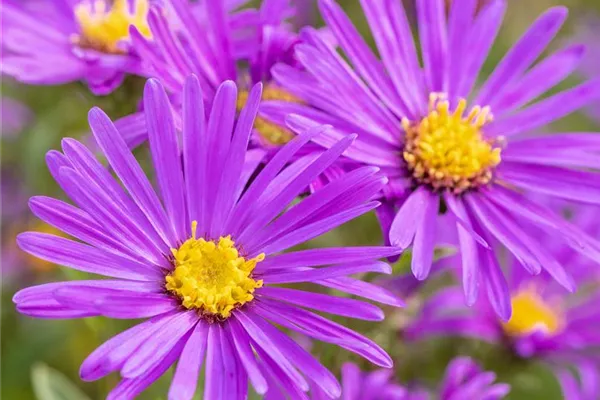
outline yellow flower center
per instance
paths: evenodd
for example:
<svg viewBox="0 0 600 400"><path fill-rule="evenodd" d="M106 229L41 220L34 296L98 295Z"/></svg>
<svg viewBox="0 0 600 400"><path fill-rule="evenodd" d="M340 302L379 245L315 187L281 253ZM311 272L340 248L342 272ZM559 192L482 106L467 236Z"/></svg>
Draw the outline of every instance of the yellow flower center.
<svg viewBox="0 0 600 400"><path fill-rule="evenodd" d="M511 298L511 302L513 311L510 320L502 325L506 334L513 336L520 336L529 334L536 330L540 330L547 334L555 334L561 327L561 316L559 312L548 305L534 290L530 288L519 292Z"/></svg>
<svg viewBox="0 0 600 400"><path fill-rule="evenodd" d="M186 241L177 249L171 249L174 258L175 270L165 278L167 290L178 296L183 306L189 309L196 309L204 316L209 319L225 319L231 315L232 310L252 300L254 290L262 286L263 280L254 280L251 276L256 264L264 259L264 253L248 260L241 256L230 236L220 237L218 241L207 241L202 238L196 238L197 224L195 220L192 224L193 237Z"/></svg>
<svg viewBox="0 0 600 400"><path fill-rule="evenodd" d="M254 128L267 143L276 146L281 146L293 139L294 135L289 129L269 121L259 116L255 119ZM303 103L300 99L273 84L268 84L263 90L261 98L262 101L282 101L296 103ZM240 112L242 108L246 105L249 93L246 89L239 93L237 101L237 111Z"/></svg>
<svg viewBox="0 0 600 400"><path fill-rule="evenodd" d="M108 6L106 0L88 0L75 6L74 13L81 30L81 34L75 37L74 41L83 48L91 48L106 53L122 53L118 46L121 41L129 39L129 26L134 25L146 39L152 37L147 20L149 5L147 0L135 0L132 14L129 9L128 0L114 0L112 8Z"/></svg>
<svg viewBox="0 0 600 400"><path fill-rule="evenodd" d="M460 99L454 112L450 112L449 103L442 94L430 94L429 114L418 122L412 122L405 118L402 121L402 126L406 133L406 140L403 152L403 157L414 180L419 184L429 185L436 190L448 189L457 194L489 182L492 177L492 169L501 162L501 149L493 142L484 138L481 131L482 127L493 119L489 107L474 106L469 113L465 114L467 103L465 99Z"/></svg>

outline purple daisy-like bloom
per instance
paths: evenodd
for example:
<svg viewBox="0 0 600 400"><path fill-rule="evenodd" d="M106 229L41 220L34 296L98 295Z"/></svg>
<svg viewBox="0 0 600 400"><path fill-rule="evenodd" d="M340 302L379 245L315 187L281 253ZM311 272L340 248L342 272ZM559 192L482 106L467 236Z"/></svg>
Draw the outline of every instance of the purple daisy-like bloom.
<svg viewBox="0 0 600 400"><path fill-rule="evenodd" d="M94 94L101 95L107 94L120 85L126 73L141 74L139 59L131 50L128 31L130 24L136 25L145 36L151 37L151 33L147 24L148 0L117 0L112 4L105 0L64 0L52 2L2 0L3 13L2 42L3 53L2 72L24 83L40 85L53 85L82 80L86 82Z"/></svg>
<svg viewBox="0 0 600 400"><path fill-rule="evenodd" d="M569 265L576 281L582 285L587 285L581 295L567 293L545 272L536 277L532 277L525 273L517 260L513 260L510 268L509 291L514 312L507 322L500 321L489 303L484 301L471 308L465 307L460 288L452 287L441 290L426 302L418 318L406 332L406 338L418 339L441 335L459 335L489 342L506 344L519 357L542 360L552 368L561 384L565 398L591 400L596 398L600 382L600 358L591 351L600 344L600 315L597 304L600 294L600 280L594 266L585 258L560 242L556 236L545 234L537 231L545 250L564 265ZM575 221L597 238L600 233L597 223L598 208L587 207L579 211ZM575 369L580 377L579 381L573 376L571 368Z"/></svg>
<svg viewBox="0 0 600 400"><path fill-rule="evenodd" d="M417 8L421 56L417 53L405 12L399 0L361 1L381 58L377 59L339 6L333 0L320 0L319 5L323 17L349 62L345 61L335 48L324 42L314 29L306 28L301 34L302 43L296 46L295 53L305 72L282 64L271 70L277 83L308 104L266 103L260 111L274 123L282 122L287 114L301 114L317 124L326 123L335 127L333 133L313 139L326 148L348 134L357 133L357 140L344 154L345 158L363 164L377 166L390 180L384 191L385 202L378 210L383 230L395 246L413 249L412 271L420 281L429 275L438 234L435 222L441 213L449 215L458 234L466 301L470 306L476 302L480 286L484 288L496 312L506 321L511 317L511 306L508 285L490 248L498 241L520 260L529 273L535 275L544 270L570 291L576 289L573 279L556 260L545 251L538 239L526 233L523 227L534 225L560 236L566 242L596 260L600 260L600 244L524 194L530 192L588 203L600 203L600 176L589 170L599 168L600 135L569 133L535 136L531 132L574 111L600 96L600 81L588 82L540 100L536 100L571 73L582 58L584 47L576 45L559 51L533 65L556 34L566 17L567 9L560 7L552 8L542 15L510 50L478 90L474 86L482 66L499 30L506 6L505 0L490 1L476 13L477 0L454 1L447 16L443 0L418 0Z"/></svg>
<svg viewBox="0 0 600 400"><path fill-rule="evenodd" d="M126 74L148 76L148 72L144 70L140 59L132 45L129 31L131 26L135 27L137 32L146 39L152 41L153 34L148 23L148 12L153 0L62 0L51 2L35 0L20 1L14 0L2 0L2 38L1 43L3 51L2 72L23 83L39 85L54 85L77 81L85 81L95 95L106 95L121 84ZM218 1L229 11L243 4L244 0ZM197 18L196 6L190 6L190 18ZM235 25L238 20L233 14L229 22Z"/></svg>
<svg viewBox="0 0 600 400"><path fill-rule="evenodd" d="M392 381L392 370L379 370L368 373L362 372L355 364L347 363L342 368L342 399L347 400L428 400L432 399L447 400L470 399L500 400L510 391L510 386L503 383L494 383L496 379L496 374L489 371L483 371L475 361L468 357L457 357L450 362L440 385L434 392L420 387L411 388L402 386ZM332 398L318 388L314 388L311 392L313 400L328 400ZM272 400L279 399L275 396Z"/></svg>
<svg viewBox="0 0 600 400"><path fill-rule="evenodd" d="M21 290L13 299L22 314L43 318L77 318L95 316L130 319L150 318L106 341L83 361L79 375L88 382L119 370L122 380L108 396L112 399L133 398L179 359L169 393L171 400L192 398L201 366L205 364L204 399L242 399L247 395L248 378L257 393L263 393L274 384L293 397L309 389L308 378L334 397L341 390L335 376L273 324L353 351L378 365L390 368L392 359L374 342L309 310L368 320L383 320L384 314L377 306L361 301L276 285L308 282L395 306L402 302L381 288L348 276L369 271L391 273L390 266L375 259L398 253L398 249L385 247L327 248L280 253L372 210L379 204L371 200L386 182L373 167L359 167L288 208L292 200L319 174L340 156L355 138L347 136L326 152L289 163L291 157L315 136L329 129L322 126L297 135L253 178L245 166L246 149L261 97L261 84L251 88L247 104L235 122L237 89L233 82L224 82L218 89L206 123L199 80L191 76L184 87L182 132L179 138L165 90L153 79L146 84L144 103L151 152L158 185L158 195L109 118L99 109L91 109L88 119L95 138L120 182L79 141L64 139L62 152L50 151L46 159L54 177L76 206L48 197L32 197L30 207L40 219L81 241L31 231L18 236L18 244L24 251L51 262L112 279L50 283Z"/></svg>

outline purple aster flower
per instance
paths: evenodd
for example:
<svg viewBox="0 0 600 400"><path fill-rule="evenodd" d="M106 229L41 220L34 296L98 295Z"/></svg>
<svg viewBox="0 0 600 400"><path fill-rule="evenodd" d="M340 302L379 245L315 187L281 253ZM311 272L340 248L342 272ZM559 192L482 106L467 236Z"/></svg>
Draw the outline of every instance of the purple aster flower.
<svg viewBox="0 0 600 400"><path fill-rule="evenodd" d="M126 73L141 74L139 59L131 49L129 37L129 25L135 25L147 38L152 36L147 23L148 0L116 0L112 3L105 0L66 0L53 2L2 0L3 16L2 41L3 55L2 72L24 83L40 85L53 85L83 80L97 96L107 94L120 85Z"/></svg>
<svg viewBox="0 0 600 400"><path fill-rule="evenodd" d="M331 124L336 130L313 140L326 148L350 133L358 134L357 140L344 154L345 158L363 164L377 166L390 179L384 190L385 201L378 211L385 232L394 246L413 249L412 271L420 281L429 275L438 232L435 221L440 214L449 214L459 239L466 302L471 305L476 301L480 287L485 289L496 312L506 321L511 315L509 288L490 247L498 241L520 260L529 273L535 275L544 270L568 290L575 290L573 279L557 261L545 251L538 239L526 233L523 226L534 225L560 236L564 241L591 257L600 260L600 244L547 208L528 198L524 191L588 203L600 203L600 176L588 169L599 167L600 135L571 132L537 137L530 133L600 97L600 81L588 82L540 100L536 100L571 73L582 58L583 46L571 46L555 53L532 66L558 31L568 12L562 7L552 8L542 15L510 50L478 90L473 89L480 70L499 30L506 6L505 0L491 1L475 14L476 0L454 1L447 17L443 0L418 0L417 9L421 55L417 53L405 12L399 0L361 2L382 59L377 59L339 6L333 0L320 0L319 5L323 17L349 62L311 28L305 28L301 35L302 43L295 46L295 53L305 72L282 64L275 66L272 72L277 83L306 103L265 103L260 112L276 124L292 113L303 115L314 124Z"/></svg>
<svg viewBox="0 0 600 400"><path fill-rule="evenodd" d="M148 12L152 0L63 0L52 2L33 0L22 1L14 0L2 0L2 37L1 44L3 51L2 72L21 82L38 85L52 85L78 81L85 81L95 95L106 95L121 84L126 74L148 76L131 44L130 27L135 27L138 34L150 41L154 38L148 22ZM219 1L228 11L246 2L238 0ZM190 6L194 13L190 18L197 18L197 12Z"/></svg>
<svg viewBox="0 0 600 400"><path fill-rule="evenodd" d="M48 261L112 279L51 283L24 289L13 296L18 310L25 315L44 318L74 318L96 316L119 318L150 318L106 341L83 361L79 375L88 382L119 370L122 380L108 397L112 399L133 398L178 360L168 398L187 399L193 397L201 365L205 364L204 399L245 399L249 379L256 391L262 394L274 384L293 397L308 389L308 378L332 396L338 396L341 388L333 375L272 323L320 340L339 345L381 366L391 367L391 358L372 341L309 310L368 320L382 320L385 314L371 303L277 285L308 282L395 306L402 303L387 291L348 276L368 271L390 273L390 266L375 259L398 253L398 249L387 247L330 248L281 252L321 234L375 208L379 203L370 200L386 182L372 166L356 169L288 208L292 200L349 146L354 138L349 136L322 154L289 162L290 158L315 136L329 128L323 126L295 136L252 180L244 167L247 144L261 96L261 84L252 88L235 124L237 89L233 82L224 82L218 89L206 123L199 80L191 76L184 87L182 133L179 138L165 90L153 79L146 86L144 100L150 147L159 190L157 194L113 124L99 108L89 112L92 133L120 182L79 141L64 139L62 152L50 151L46 160L54 177L76 206L48 197L32 197L30 207L39 218L81 241L31 231L18 236L18 244L24 251Z"/></svg>
<svg viewBox="0 0 600 400"><path fill-rule="evenodd" d="M496 379L496 373L482 370L475 361L467 357L457 357L451 361L447 368L445 375L439 387L433 392L420 387L409 388L396 384L391 380L393 371L387 370L379 370L368 373L362 372L355 364L347 363L342 368L342 399L347 400L423 400L436 399L443 400L474 399L497 400L502 399L510 390L509 385L501 383L493 383ZM327 400L332 399L319 388L312 388L312 400Z"/></svg>
<svg viewBox="0 0 600 400"><path fill-rule="evenodd" d="M597 305L600 294L600 280L594 266L585 258L565 245L555 236L536 231L545 249L554 258L569 267L578 283L587 285L580 295L568 293L545 272L536 277L527 275L517 260L513 260L510 266L509 290L513 311L511 318L506 322L500 321L489 302L482 301L472 308L465 307L460 288L452 287L441 290L425 303L418 318L406 332L406 337L416 339L425 338L435 335L459 335L508 346L517 356L542 361L552 368L561 384L565 398L591 400L596 398L600 381L600 358L598 354L594 355L593 349L600 345L600 313ZM599 234L597 222L598 208L593 207L584 209L576 216L576 221L590 230L596 238ZM579 376L578 381L572 373L573 367Z"/></svg>

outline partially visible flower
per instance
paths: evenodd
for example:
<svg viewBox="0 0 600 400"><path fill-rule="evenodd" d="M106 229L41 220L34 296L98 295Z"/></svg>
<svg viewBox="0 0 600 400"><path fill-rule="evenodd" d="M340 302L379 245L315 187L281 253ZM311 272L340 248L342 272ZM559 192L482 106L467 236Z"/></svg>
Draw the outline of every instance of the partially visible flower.
<svg viewBox="0 0 600 400"><path fill-rule="evenodd" d="M126 73L141 74L139 59L132 50L129 33L130 24L136 26L147 39L152 37L147 21L148 0L66 0L57 2L2 0L2 36L1 43L3 51L2 72L23 83L41 85L53 85L82 80L87 83L92 91L98 95L107 94L120 85Z"/></svg>
<svg viewBox="0 0 600 400"><path fill-rule="evenodd" d="M544 272L534 278L526 274L517 260L511 260L509 271L509 290L513 312L511 317L506 323L498 318L489 302L482 301L472 308L465 307L460 288L452 287L439 291L424 304L419 317L405 332L407 338L417 340L439 335L459 335L508 346L519 357L542 361L552 368L561 384L565 398L570 399L592 400L597 398L597 389L600 382L600 358L594 354L594 349L600 346L600 310L597 305L600 298L600 281L595 265L564 244L555 236L536 231L545 251L568 267L581 287L581 294L569 294ZM590 228L595 238L599 235L597 220L598 208L585 208L575 216L577 222ZM579 373L580 381L571 374L571 367Z"/></svg>
<svg viewBox="0 0 600 400"><path fill-rule="evenodd" d="M582 43L586 45L586 51L583 59L578 68L579 74L585 79L593 78L600 76L600 45L598 42L598 37L600 34L600 17L597 15L588 15L579 18L574 25L576 29L571 41L577 43ZM596 101L585 108L587 115L600 123L600 101Z"/></svg>
<svg viewBox="0 0 600 400"><path fill-rule="evenodd" d="M182 133L176 127L167 94L158 82L150 79L145 88L144 101L150 149L158 185L158 195L114 125L98 108L89 112L90 125L97 142L119 181L80 143L72 139L63 140L63 153L52 151L46 156L51 173L76 206L48 197L32 197L30 207L38 217L82 242L36 232L26 232L18 236L18 244L24 251L51 262L113 279L50 283L21 290L13 298L20 313L40 318L74 318L100 316L127 319L151 318L109 339L88 356L80 370L81 379L91 382L119 370L122 380L107 397L112 400L134 398L178 360L168 398L192 399L202 366L205 362L204 399L246 399L249 379L257 393L264 394L269 387L278 386L289 396L299 398L311 380L332 397L340 396L340 387L335 377L304 349L272 324L342 347L386 368L393 364L389 356L376 343L310 310L373 321L385 318L381 309L367 302L286 287L296 283L311 283L395 306L402 302L380 287L349 277L363 272L391 272L390 266L376 259L399 253L390 247L329 248L281 252L320 235L378 206L372 198L386 182L373 167L355 169L291 206L292 202L316 176L337 160L355 138L348 137L320 155L290 163L290 159L315 136L329 129L325 126L301 133L281 149L260 172L245 169L246 150L261 96L261 84L254 86L236 122L237 87L229 80L218 88L207 120L199 80L191 76L184 87Z"/></svg>
<svg viewBox="0 0 600 400"><path fill-rule="evenodd" d="M480 88L474 89L478 76L501 25L507 3L503 0L491 1L476 13L477 0L455 1L447 14L443 0L418 0L417 11L420 44L418 52L403 8L399 0L361 2L382 59L376 57L338 4L331 0L319 0L321 14L344 54L323 41L315 29L307 28L301 32L302 42L295 47L295 54L304 71L282 64L272 68L275 81L305 103L264 103L260 111L273 122L283 121L290 113L306 116L304 128L324 123L333 125L333 132L313 140L326 148L348 134L358 134L357 140L344 156L357 164L377 166L390 179L383 192L384 203L378 210L382 225L391 243L402 248L412 247L412 272L421 281L429 276L439 233L436 222L442 214L450 219L450 226L458 235L466 303L474 305L481 287L485 291L497 314L507 321L511 314L511 302L506 280L490 247L499 242L521 261L524 268L532 275L545 271L567 289L573 291L576 286L568 271L544 250L537 237L531 235L523 228L536 226L557 236L592 259L600 260L600 243L525 194L533 192L578 202L600 204L600 176L596 171L599 166L600 135L573 132L536 137L533 132L600 97L600 80L590 81L542 99L542 95L555 86L575 70L583 54L583 46L575 45L559 51L534 64L563 24L568 11L561 7L552 8L542 15L509 51Z"/></svg>
<svg viewBox="0 0 600 400"><path fill-rule="evenodd" d="M2 96L0 99L0 137L4 139L13 137L22 131L26 125L30 122L32 115L31 111L23 104L11 98Z"/></svg>
<svg viewBox="0 0 600 400"><path fill-rule="evenodd" d="M450 362L446 370L445 375L439 387L433 390L428 390L422 387L405 387L393 382L392 377L393 371L387 370L379 370L369 373L362 372L355 364L347 363L342 368L342 399L349 400L456 400L476 399L497 400L504 398L508 393L510 389L509 385L502 383L494 383L496 379L496 374L489 371L484 371L469 357L457 357ZM316 387L311 391L313 400L328 400L332 399Z"/></svg>

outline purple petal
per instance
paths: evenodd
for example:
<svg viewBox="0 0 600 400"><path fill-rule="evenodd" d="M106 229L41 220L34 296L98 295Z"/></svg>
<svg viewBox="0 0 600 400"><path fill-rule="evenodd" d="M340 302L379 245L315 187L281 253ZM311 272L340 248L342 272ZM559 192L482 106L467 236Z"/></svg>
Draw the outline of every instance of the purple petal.
<svg viewBox="0 0 600 400"><path fill-rule="evenodd" d="M151 79L146 83L144 91L144 107L149 138L150 148L157 180L168 217L172 225L172 229L175 233L177 241L184 241L189 235L190 226L186 211L184 192L184 182L177 136L173 119L172 108L165 91L158 81Z"/></svg>
<svg viewBox="0 0 600 400"><path fill-rule="evenodd" d="M404 202L401 206L392 223L389 234L392 245L404 249L410 246L416 233L418 222L422 220L430 194L426 188L420 187L411 194Z"/></svg>
<svg viewBox="0 0 600 400"><path fill-rule="evenodd" d="M423 205L424 209L422 213L422 218L417 224L415 236L413 244L413 250L411 268L414 275L418 280L422 280L426 279L430 272L433 259L433 254L436 241L436 223L439 207L439 199L437 195L429 192Z"/></svg>
<svg viewBox="0 0 600 400"><path fill-rule="evenodd" d="M191 400L196 390L198 378L205 354L209 327L203 321L199 321L196 325L191 335L187 341L179 359L168 394L169 399L186 400Z"/></svg>
<svg viewBox="0 0 600 400"><path fill-rule="evenodd" d="M35 256L56 264L63 265L81 271L113 277L136 280L153 280L162 275L159 270L140 263L131 259L114 254L74 241L53 235L33 232L28 232L17 235L17 243L21 249Z"/></svg>
<svg viewBox="0 0 600 400"><path fill-rule="evenodd" d="M314 309L324 312L359 319L378 321L383 320L384 316L383 311L377 307L365 302L346 298L338 297L322 294L307 292L300 290L286 288L272 287L263 287L258 294L285 302L291 304Z"/></svg>

